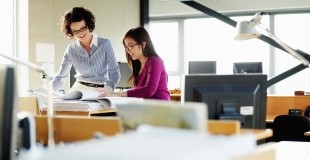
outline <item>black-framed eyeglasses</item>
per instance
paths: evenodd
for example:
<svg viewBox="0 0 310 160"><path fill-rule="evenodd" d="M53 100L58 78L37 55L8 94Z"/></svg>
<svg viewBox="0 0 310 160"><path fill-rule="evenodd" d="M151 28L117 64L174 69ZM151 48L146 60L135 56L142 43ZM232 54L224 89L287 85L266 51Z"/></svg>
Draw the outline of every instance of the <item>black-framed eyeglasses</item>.
<svg viewBox="0 0 310 160"><path fill-rule="evenodd" d="M83 32L89 27L86 26L82 27L82 28L78 30L72 31L72 34L75 35L80 34L78 33Z"/></svg>
<svg viewBox="0 0 310 160"><path fill-rule="evenodd" d="M127 46L125 45L124 47L127 52L132 50L134 47L138 45L138 43L134 43L136 44L132 44Z"/></svg>

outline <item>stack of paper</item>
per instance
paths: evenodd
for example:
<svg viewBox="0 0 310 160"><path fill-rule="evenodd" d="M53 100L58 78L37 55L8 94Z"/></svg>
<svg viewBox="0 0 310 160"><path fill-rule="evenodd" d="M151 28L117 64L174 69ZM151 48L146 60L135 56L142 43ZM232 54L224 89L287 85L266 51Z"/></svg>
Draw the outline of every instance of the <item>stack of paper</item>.
<svg viewBox="0 0 310 160"><path fill-rule="evenodd" d="M95 91L81 91L75 90L65 94L58 94L54 93L53 97L54 109L56 111L92 111L104 109L114 109L117 105L121 104L125 104L134 101L143 101L143 99L141 98L127 97L100 97L100 96L99 92ZM47 91L43 89L35 89L31 90L28 90L32 93L38 95L38 99L39 107L41 111L47 110Z"/></svg>

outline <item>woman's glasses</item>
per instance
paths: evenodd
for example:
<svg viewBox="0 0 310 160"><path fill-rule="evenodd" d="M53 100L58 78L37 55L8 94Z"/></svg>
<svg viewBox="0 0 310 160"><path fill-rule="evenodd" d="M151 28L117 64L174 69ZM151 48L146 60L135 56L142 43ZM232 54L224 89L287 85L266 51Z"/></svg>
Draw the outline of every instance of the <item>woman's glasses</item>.
<svg viewBox="0 0 310 160"><path fill-rule="evenodd" d="M72 34L75 35L80 34L78 33L83 32L89 27L86 26L82 27L82 28L78 30L72 31Z"/></svg>
<svg viewBox="0 0 310 160"><path fill-rule="evenodd" d="M132 50L137 44L138 46L138 43L136 43L131 45L125 46L124 47L127 52Z"/></svg>

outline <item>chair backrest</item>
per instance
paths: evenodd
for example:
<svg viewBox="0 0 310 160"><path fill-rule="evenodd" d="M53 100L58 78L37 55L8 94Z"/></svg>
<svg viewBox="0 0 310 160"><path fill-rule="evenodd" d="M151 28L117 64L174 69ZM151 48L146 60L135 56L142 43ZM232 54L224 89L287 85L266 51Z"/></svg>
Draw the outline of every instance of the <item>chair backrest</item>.
<svg viewBox="0 0 310 160"><path fill-rule="evenodd" d="M304 133L308 131L310 131L310 123L307 117L296 115L279 115L274 119L273 130L273 139L276 141L310 141L310 137L304 136Z"/></svg>

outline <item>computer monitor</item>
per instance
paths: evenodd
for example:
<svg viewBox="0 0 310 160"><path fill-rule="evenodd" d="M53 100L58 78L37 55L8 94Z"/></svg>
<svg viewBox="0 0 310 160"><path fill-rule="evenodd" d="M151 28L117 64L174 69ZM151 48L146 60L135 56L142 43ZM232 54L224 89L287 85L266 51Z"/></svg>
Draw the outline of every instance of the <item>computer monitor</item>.
<svg viewBox="0 0 310 160"><path fill-rule="evenodd" d="M1 129L0 136L0 159L6 160L10 160L15 159L15 150L17 146L17 127L18 129L17 122L16 101L15 90L16 92L15 85L15 75L13 66L1 64L0 67L0 115L0 131Z"/></svg>
<svg viewBox="0 0 310 160"><path fill-rule="evenodd" d="M129 67L128 64L128 63L119 62L118 65L119 63L120 74L121 72L121 78L119 84L117 86L118 89L127 89L131 88L131 85L129 81L128 80L132 73L132 72Z"/></svg>
<svg viewBox="0 0 310 160"><path fill-rule="evenodd" d="M262 62L236 62L234 63L233 64L233 72L234 74L243 73L262 73L263 71L262 66Z"/></svg>
<svg viewBox="0 0 310 160"><path fill-rule="evenodd" d="M227 75L217 75L206 74L202 75L184 75L182 79L182 92L181 101L185 102L189 101L206 103L208 107L208 119L219 119L240 120L242 128L266 128L266 121L265 123L266 116L266 106L267 84L267 75L261 74L249 74Z"/></svg>
<svg viewBox="0 0 310 160"><path fill-rule="evenodd" d="M198 73L196 74L203 73L216 73L216 61L189 61L189 74L194 74Z"/></svg>
<svg viewBox="0 0 310 160"><path fill-rule="evenodd" d="M76 81L76 78L74 77L76 73L76 71L74 67L71 67L70 74L70 88L73 86Z"/></svg>

